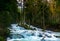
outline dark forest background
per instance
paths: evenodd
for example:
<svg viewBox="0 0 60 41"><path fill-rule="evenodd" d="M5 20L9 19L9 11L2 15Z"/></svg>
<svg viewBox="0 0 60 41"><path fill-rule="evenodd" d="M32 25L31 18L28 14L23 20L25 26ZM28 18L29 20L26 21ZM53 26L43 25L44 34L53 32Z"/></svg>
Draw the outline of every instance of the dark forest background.
<svg viewBox="0 0 60 41"><path fill-rule="evenodd" d="M16 23L23 22L24 20L21 18L25 17L25 21L27 24L30 24L41 28L55 31L60 31L60 0L55 0L51 2L53 3L48 3L47 1L37 0L25 0L24 3L24 7L27 7L23 9L25 10L23 10L24 13L19 12L18 9L17 0L0 0L0 41L6 41L6 39L9 35L10 31L9 32L8 28L11 24Z"/></svg>

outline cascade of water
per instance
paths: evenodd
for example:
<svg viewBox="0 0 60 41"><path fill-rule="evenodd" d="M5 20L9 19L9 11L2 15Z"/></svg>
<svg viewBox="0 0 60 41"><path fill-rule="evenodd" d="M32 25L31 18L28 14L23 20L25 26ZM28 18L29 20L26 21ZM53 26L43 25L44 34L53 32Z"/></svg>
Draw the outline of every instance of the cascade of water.
<svg viewBox="0 0 60 41"><path fill-rule="evenodd" d="M56 37L54 37L54 35L52 33L48 32L48 31L44 33L43 31L39 30L38 31L38 27L36 30L26 30L25 28L18 26L16 25L18 24L14 24L10 25L12 26L10 30L11 30L10 33L11 31L10 36L10 38L7 38L7 41L42 41L40 40L44 38L46 41L47 39L50 40L54 40L55 38L56 41ZM29 26L32 28L36 28L37 27ZM44 37L44 36L45 36L46 37ZM53 39L53 38L54 38L54 39Z"/></svg>

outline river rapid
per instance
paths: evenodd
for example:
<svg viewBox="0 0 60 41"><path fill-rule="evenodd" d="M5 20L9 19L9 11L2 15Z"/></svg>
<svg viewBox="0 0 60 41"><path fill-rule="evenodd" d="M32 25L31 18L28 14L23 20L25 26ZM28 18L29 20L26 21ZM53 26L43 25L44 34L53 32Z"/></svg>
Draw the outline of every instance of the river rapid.
<svg viewBox="0 0 60 41"><path fill-rule="evenodd" d="M9 28L10 32L10 37L7 37L7 41L60 41L60 38L55 37L55 35L60 35L59 33L60 33L60 32L56 32L51 31L47 30L46 31L42 31L42 29L37 28L31 25L30 27L33 29L37 29L35 30L28 30L23 27L19 26L17 25L19 24L11 24L11 27Z"/></svg>

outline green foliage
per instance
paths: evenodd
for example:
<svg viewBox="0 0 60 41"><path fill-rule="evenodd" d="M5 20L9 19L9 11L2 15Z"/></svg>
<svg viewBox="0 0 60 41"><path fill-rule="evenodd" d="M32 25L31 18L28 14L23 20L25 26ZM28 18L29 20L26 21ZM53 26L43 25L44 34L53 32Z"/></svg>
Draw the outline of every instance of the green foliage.
<svg viewBox="0 0 60 41"><path fill-rule="evenodd" d="M0 36L0 41L5 41L5 39L4 38Z"/></svg>
<svg viewBox="0 0 60 41"><path fill-rule="evenodd" d="M42 0L32 0L34 1L30 0L29 1L27 0L25 4L26 8L25 7L26 18L27 22L29 19L31 23L34 24L41 26L42 26L44 20L46 24L47 24L49 23L45 20L49 20L49 12L50 14L49 5L48 7L46 2L42 2ZM44 16L44 19L43 18Z"/></svg>
<svg viewBox="0 0 60 41"><path fill-rule="evenodd" d="M24 11L26 19L26 21L29 25L29 20L31 25L32 23L33 25L43 27L45 25L44 29L45 27L46 29L47 25L51 25L49 26L53 25L60 24L60 9L59 11L60 7L60 0L53 1L57 3L54 5L55 4L50 4L54 6L56 5L56 8L51 7L56 11L53 12L53 14L51 10L50 11L51 6L50 6L48 2L43 0L44 1L40 0L27 0L25 1L25 5L26 9L25 7ZM54 26L53 28L55 28ZM49 28L49 27L48 26L48 28Z"/></svg>
<svg viewBox="0 0 60 41"><path fill-rule="evenodd" d="M6 36L7 38L10 32L8 29L8 26L10 26L10 24L18 22L18 14L19 16L17 5L17 0L0 0L0 34L1 38L0 36L0 41L6 41L3 39L6 39Z"/></svg>
<svg viewBox="0 0 60 41"><path fill-rule="evenodd" d="M56 0L57 7L58 6L60 6L60 0Z"/></svg>

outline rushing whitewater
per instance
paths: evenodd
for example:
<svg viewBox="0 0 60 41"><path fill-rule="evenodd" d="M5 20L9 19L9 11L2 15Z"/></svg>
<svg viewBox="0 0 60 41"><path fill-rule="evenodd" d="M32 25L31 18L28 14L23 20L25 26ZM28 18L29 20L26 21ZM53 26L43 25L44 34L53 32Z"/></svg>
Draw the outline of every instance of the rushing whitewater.
<svg viewBox="0 0 60 41"><path fill-rule="evenodd" d="M7 38L7 41L59 41L59 39L58 39L54 36L53 32L47 32L49 31L43 32L42 29L39 29L35 27L31 26L29 27L34 28L36 28L36 30L27 30L23 27L17 26L17 24L12 24L11 26L13 27L9 28L10 32L10 37Z"/></svg>

